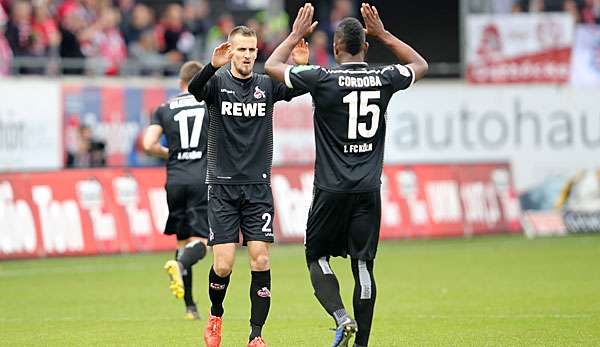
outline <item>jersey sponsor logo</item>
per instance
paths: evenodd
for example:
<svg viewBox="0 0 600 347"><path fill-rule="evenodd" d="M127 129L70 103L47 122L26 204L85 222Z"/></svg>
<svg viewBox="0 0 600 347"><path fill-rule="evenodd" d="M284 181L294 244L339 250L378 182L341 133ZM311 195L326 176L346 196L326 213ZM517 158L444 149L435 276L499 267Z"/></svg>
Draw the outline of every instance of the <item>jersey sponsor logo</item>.
<svg viewBox="0 0 600 347"><path fill-rule="evenodd" d="M366 87L383 86L379 76L367 76L361 77L343 76L338 77L338 84L343 87L360 88Z"/></svg>
<svg viewBox="0 0 600 347"><path fill-rule="evenodd" d="M258 85L257 87L256 85L254 93L254 97L257 99L261 99L266 97L266 95L265 91L261 90Z"/></svg>
<svg viewBox="0 0 600 347"><path fill-rule="evenodd" d="M297 65L299 66L294 66L290 71L293 73L299 73L303 71L318 69L320 68L320 66L314 65Z"/></svg>
<svg viewBox="0 0 600 347"><path fill-rule="evenodd" d="M410 77L410 75L411 75L409 70L406 66L397 64L395 66L398 70L400 74L406 77Z"/></svg>
<svg viewBox="0 0 600 347"><path fill-rule="evenodd" d="M268 288L264 287L257 291L257 295L260 297L266 298L271 297L271 294Z"/></svg>
<svg viewBox="0 0 600 347"><path fill-rule="evenodd" d="M222 101L221 108L221 114L223 115L236 116L253 117L257 116L262 117L266 115L266 103L262 102L258 103L248 103L250 104L243 103L226 101Z"/></svg>
<svg viewBox="0 0 600 347"><path fill-rule="evenodd" d="M224 88L223 87L220 91L224 93L231 94L235 94L235 91L226 89Z"/></svg>

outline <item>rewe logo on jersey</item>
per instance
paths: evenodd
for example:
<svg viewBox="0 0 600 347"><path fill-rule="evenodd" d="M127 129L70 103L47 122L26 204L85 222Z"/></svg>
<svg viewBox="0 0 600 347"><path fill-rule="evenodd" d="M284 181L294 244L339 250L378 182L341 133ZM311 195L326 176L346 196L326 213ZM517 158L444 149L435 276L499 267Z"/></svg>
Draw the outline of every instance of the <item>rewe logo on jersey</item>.
<svg viewBox="0 0 600 347"><path fill-rule="evenodd" d="M243 103L226 101L222 101L221 108L221 114L223 115L236 116L253 117L257 116L262 117L266 115L266 103L262 102L250 103Z"/></svg>
<svg viewBox="0 0 600 347"><path fill-rule="evenodd" d="M257 86L256 85L254 93L254 97L257 99L261 99L266 97L266 93Z"/></svg>

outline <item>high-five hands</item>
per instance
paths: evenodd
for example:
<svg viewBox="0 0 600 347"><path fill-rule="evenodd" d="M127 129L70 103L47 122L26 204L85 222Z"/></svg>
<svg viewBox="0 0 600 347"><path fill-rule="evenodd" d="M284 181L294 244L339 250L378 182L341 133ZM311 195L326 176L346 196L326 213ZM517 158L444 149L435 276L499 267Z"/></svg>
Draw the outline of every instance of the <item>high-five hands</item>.
<svg viewBox="0 0 600 347"><path fill-rule="evenodd" d="M376 8L366 3L362 3L360 10L364 20L366 29L365 30L366 34L376 38L380 38L384 35L386 31Z"/></svg>
<svg viewBox="0 0 600 347"><path fill-rule="evenodd" d="M308 45L304 39L301 39L292 51L291 55L295 65L304 65L308 64L309 58L309 50Z"/></svg>
<svg viewBox="0 0 600 347"><path fill-rule="evenodd" d="M224 42L215 48L211 60L211 65L216 68L220 68L230 62L232 57L231 46L230 42Z"/></svg>
<svg viewBox="0 0 600 347"><path fill-rule="evenodd" d="M319 22L312 22L313 17L314 13L314 8L311 3L307 3L300 8L297 16L293 24L292 32L300 37L304 37L313 32Z"/></svg>

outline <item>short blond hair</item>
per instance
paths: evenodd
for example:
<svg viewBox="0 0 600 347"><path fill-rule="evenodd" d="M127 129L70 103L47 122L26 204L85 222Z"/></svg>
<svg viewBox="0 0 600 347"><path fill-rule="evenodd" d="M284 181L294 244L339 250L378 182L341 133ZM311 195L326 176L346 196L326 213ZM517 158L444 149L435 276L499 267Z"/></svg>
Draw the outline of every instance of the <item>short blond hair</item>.
<svg viewBox="0 0 600 347"><path fill-rule="evenodd" d="M257 37L256 31L253 29L246 26L236 26L236 27L232 29L228 36L228 40L230 43L232 38L236 35L240 35L250 37Z"/></svg>
<svg viewBox="0 0 600 347"><path fill-rule="evenodd" d="M186 84L188 84L191 80L197 73L203 69L203 64L197 61L188 61L181 66L179 74L179 79Z"/></svg>

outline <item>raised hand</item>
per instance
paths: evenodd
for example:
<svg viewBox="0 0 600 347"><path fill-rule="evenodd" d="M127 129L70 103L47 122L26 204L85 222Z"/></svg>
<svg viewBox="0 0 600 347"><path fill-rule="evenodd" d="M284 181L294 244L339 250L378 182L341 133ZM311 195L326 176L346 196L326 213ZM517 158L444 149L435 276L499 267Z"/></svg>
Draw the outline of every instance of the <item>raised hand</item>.
<svg viewBox="0 0 600 347"><path fill-rule="evenodd" d="M301 7L295 20L291 32L301 37L304 37L313 32L318 22L311 22L314 14L314 8L311 3L307 3L302 7Z"/></svg>
<svg viewBox="0 0 600 347"><path fill-rule="evenodd" d="M221 44L214 49L213 54L211 60L211 65L216 68L219 68L229 63L232 57L232 53L230 49L232 45L228 42L226 42Z"/></svg>
<svg viewBox="0 0 600 347"><path fill-rule="evenodd" d="M308 64L309 58L309 50L308 45L304 39L301 39L292 51L291 55L295 65L304 65Z"/></svg>
<svg viewBox="0 0 600 347"><path fill-rule="evenodd" d="M384 35L386 31L375 6L371 6L363 2L360 10L364 20L366 29L365 30L367 35L372 36L376 38L380 38Z"/></svg>

